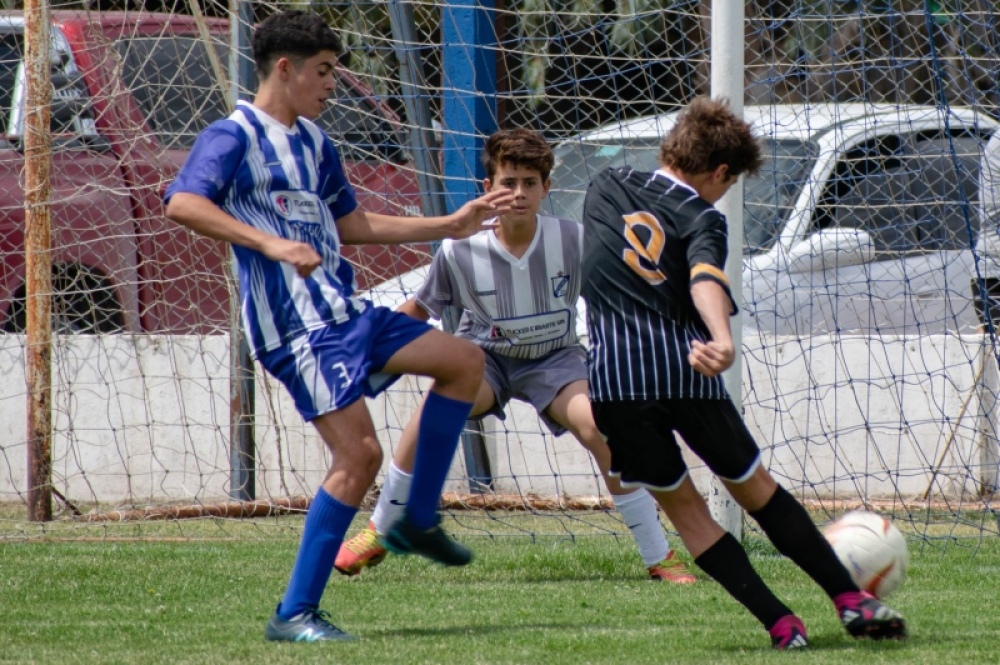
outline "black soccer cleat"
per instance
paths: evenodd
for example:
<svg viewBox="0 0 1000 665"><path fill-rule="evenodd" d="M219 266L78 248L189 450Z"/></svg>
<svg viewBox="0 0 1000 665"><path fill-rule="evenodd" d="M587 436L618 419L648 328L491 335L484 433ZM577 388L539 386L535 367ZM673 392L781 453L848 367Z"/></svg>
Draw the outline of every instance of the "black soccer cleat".
<svg viewBox="0 0 1000 665"><path fill-rule="evenodd" d="M380 539L387 550L397 554L416 554L447 566L464 566L471 562L473 554L470 549L450 538L438 524L424 530L413 525L409 520L408 516L404 513L403 517L394 524Z"/></svg>
<svg viewBox="0 0 1000 665"><path fill-rule="evenodd" d="M866 638L875 640L888 639L905 639L907 635L905 620L899 612L883 604L868 592L860 591L841 594L835 598L834 602L843 625L849 634L856 638Z"/></svg>

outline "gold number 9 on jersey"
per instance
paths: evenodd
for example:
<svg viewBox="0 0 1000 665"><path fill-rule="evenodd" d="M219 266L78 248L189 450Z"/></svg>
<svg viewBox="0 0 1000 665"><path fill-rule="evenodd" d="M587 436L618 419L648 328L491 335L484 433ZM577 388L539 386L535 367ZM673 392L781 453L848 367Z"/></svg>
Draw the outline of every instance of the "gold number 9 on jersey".
<svg viewBox="0 0 1000 665"><path fill-rule="evenodd" d="M652 285L657 285L666 281L666 277L658 268L660 259L665 243L665 234L659 221L655 216L647 212L641 211L622 216L625 223L624 235L631 248L626 248L623 252L623 259L630 268ZM648 231L649 237L648 241L643 243L636 231L636 227L643 227ZM644 267L642 259L654 268Z"/></svg>

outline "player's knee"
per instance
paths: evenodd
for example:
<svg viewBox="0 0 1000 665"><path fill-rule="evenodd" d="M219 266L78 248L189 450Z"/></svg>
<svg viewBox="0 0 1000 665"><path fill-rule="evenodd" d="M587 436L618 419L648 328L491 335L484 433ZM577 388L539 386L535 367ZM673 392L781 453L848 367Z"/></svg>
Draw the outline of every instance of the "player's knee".
<svg viewBox="0 0 1000 665"><path fill-rule="evenodd" d="M484 374L485 354L478 346L464 339L452 338L447 347L442 349L437 355L439 359L430 374L434 380L437 391L451 398L469 402L475 402Z"/></svg>
<svg viewBox="0 0 1000 665"><path fill-rule="evenodd" d="M383 461L383 452L380 443L376 437L367 436L363 437L360 444L355 452L355 465L360 475L374 479L381 468Z"/></svg>
<svg viewBox="0 0 1000 665"><path fill-rule="evenodd" d="M468 356L469 370L477 375L477 379L474 383L478 386L484 373L485 365L485 353L480 347L474 344L470 343L466 352Z"/></svg>
<svg viewBox="0 0 1000 665"><path fill-rule="evenodd" d="M479 346L461 339L463 344L457 346L452 357L454 370L452 379L468 391L470 398L474 398L483 379L485 364L485 354Z"/></svg>

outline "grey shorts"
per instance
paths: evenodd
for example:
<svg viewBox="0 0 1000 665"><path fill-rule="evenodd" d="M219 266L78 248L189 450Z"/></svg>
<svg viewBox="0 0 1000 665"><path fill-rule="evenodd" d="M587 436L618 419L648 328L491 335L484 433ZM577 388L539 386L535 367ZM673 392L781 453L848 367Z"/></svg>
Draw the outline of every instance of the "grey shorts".
<svg viewBox="0 0 1000 665"><path fill-rule="evenodd" d="M567 430L549 418L544 412L562 388L571 383L588 378L586 351L581 346L572 346L554 351L539 359L514 359L486 350L485 379L493 391L496 401L491 409L475 418L491 415L505 421L504 408L512 398L531 404L554 436L562 435Z"/></svg>

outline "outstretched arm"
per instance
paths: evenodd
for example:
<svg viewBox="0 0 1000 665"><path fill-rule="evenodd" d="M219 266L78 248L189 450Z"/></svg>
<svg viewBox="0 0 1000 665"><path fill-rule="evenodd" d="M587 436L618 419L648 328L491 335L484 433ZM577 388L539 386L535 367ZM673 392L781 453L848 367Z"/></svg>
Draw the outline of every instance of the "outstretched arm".
<svg viewBox="0 0 1000 665"><path fill-rule="evenodd" d="M465 204L453 214L441 217L399 217L366 212L359 208L337 220L338 231L343 245L371 244L396 244L437 240L447 238L464 238L496 225L492 220L508 212L514 194L509 190L495 190Z"/></svg>
<svg viewBox="0 0 1000 665"><path fill-rule="evenodd" d="M307 277L320 265L321 257L310 245L277 237L241 222L224 211L208 198L193 193L179 192L170 197L166 210L167 217L201 235L258 251L270 259L291 264L302 277Z"/></svg>

